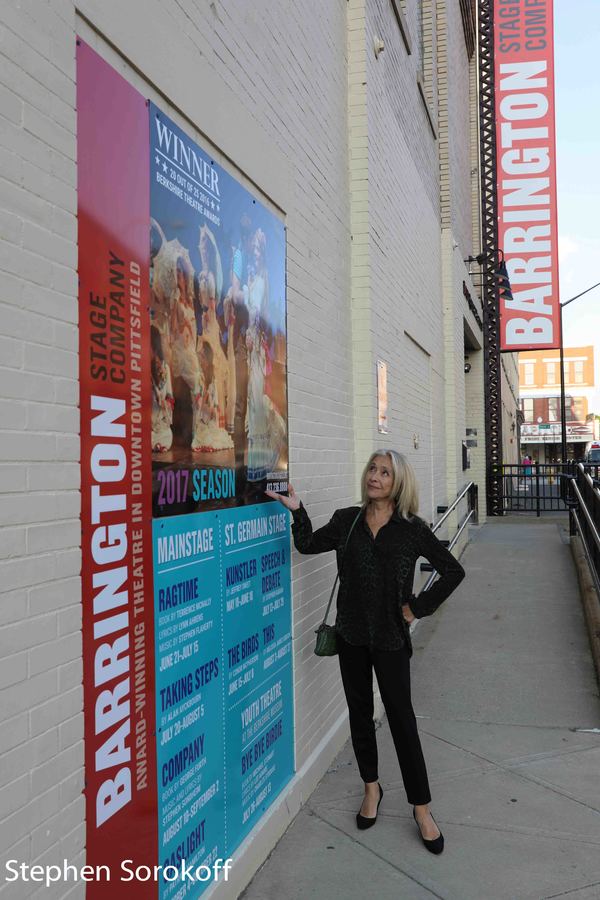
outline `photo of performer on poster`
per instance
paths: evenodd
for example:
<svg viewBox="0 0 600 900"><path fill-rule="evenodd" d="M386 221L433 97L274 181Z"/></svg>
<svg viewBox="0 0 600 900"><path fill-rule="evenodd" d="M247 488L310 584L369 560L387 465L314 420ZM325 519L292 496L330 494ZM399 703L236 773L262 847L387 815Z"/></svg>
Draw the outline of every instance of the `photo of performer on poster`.
<svg viewBox="0 0 600 900"><path fill-rule="evenodd" d="M159 109L150 105L150 253L153 504L155 517L265 501L264 489L287 491L288 463L287 428L285 284L285 232L282 222L214 161Z"/></svg>

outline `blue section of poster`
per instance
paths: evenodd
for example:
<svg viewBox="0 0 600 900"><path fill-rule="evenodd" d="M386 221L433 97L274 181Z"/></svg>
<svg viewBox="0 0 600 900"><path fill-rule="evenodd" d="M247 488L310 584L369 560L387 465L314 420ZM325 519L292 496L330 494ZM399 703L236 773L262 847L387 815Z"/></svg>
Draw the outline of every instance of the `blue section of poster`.
<svg viewBox="0 0 600 900"><path fill-rule="evenodd" d="M159 109L150 103L150 287L152 412L153 516L169 516L263 502L265 486L280 492L288 489L285 233L284 223Z"/></svg>
<svg viewBox="0 0 600 900"><path fill-rule="evenodd" d="M216 515L208 513L203 516L184 516L153 521L157 753L159 860L163 865L178 865L183 858L190 865L210 865L218 856L224 833L224 758L222 637L219 531ZM159 897L170 898L182 888L181 884L160 882Z"/></svg>
<svg viewBox="0 0 600 900"><path fill-rule="evenodd" d="M293 774L293 693L291 643L289 514L277 502L258 505L159 519L153 521L159 860L163 864L206 866L229 857ZM159 892L160 900L198 894L206 885L161 882Z"/></svg>
<svg viewBox="0 0 600 900"><path fill-rule="evenodd" d="M277 502L225 511L221 514L224 540L223 554L224 632L227 637L223 671L226 698L225 709L227 788L229 825L236 846L252 827L293 773L293 696L291 635L289 514Z"/></svg>

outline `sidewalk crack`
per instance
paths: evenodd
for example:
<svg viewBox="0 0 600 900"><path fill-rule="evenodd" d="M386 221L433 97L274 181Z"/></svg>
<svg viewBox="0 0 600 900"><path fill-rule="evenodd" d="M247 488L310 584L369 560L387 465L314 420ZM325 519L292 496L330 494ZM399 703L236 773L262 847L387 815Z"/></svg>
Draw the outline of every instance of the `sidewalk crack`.
<svg viewBox="0 0 600 900"><path fill-rule="evenodd" d="M516 768L497 762L465 748L447 739L439 737L426 731L425 729L421 729L422 733L426 733L431 737L436 738L446 744L469 754L489 764L488 771L493 768L497 769L502 772L511 774L520 779L526 782L535 783L556 794L582 806L594 812L598 812L597 807L591 805L575 797L557 786L530 775L523 774Z"/></svg>
<svg viewBox="0 0 600 900"><path fill-rule="evenodd" d="M566 891L551 895L547 895L541 900L554 900L554 898L563 897L568 896L568 895L591 887L600 886L600 881L596 881L591 883L578 886L577 888L570 889Z"/></svg>
<svg viewBox="0 0 600 900"><path fill-rule="evenodd" d="M366 850L394 870L408 878L411 881L417 884L439 900L450 900L450 898L438 893L429 886L405 870L400 866L394 863L387 858L370 847L362 843L338 826L328 820L313 809L313 814L323 822Z"/></svg>

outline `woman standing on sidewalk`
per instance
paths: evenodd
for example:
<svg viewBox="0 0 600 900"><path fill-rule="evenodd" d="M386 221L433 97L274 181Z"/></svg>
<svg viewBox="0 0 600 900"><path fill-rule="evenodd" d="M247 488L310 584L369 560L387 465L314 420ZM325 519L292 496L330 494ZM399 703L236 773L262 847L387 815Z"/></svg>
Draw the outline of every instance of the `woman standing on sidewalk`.
<svg viewBox="0 0 600 900"><path fill-rule="evenodd" d="M431 795L411 699L409 659L412 654L409 625L416 618L431 615L465 577L462 566L417 515L418 493L414 472L403 455L388 449L375 451L365 467L361 480L362 506L336 510L329 523L314 532L308 514L290 484L288 497L266 491L267 496L278 500L292 512L294 545L301 553L312 554L335 550L340 574L336 624L340 670L349 712L351 739L366 794L356 820L360 830L374 825L383 793L378 781L378 759L374 720L372 670L376 675L398 758L405 790L425 846L433 853L442 853L444 840L429 810ZM412 590L416 560L423 555L442 576L428 590L415 597Z"/></svg>

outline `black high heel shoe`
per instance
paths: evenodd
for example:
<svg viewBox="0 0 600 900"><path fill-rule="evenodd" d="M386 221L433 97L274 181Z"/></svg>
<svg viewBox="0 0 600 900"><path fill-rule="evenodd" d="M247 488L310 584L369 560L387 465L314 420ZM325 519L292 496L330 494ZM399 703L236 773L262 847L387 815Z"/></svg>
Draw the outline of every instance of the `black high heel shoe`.
<svg viewBox="0 0 600 900"><path fill-rule="evenodd" d="M417 825L421 839L425 847L432 853L438 855L444 850L444 838L438 825L440 832L438 837L434 839L425 839L421 831L421 829L417 820L414 805L413 808L413 816ZM431 813L430 814L436 825L437 823Z"/></svg>
<svg viewBox="0 0 600 900"><path fill-rule="evenodd" d="M374 825L377 819L377 815L378 811L383 795L383 791L380 784L378 784L380 792L380 798L377 805L377 811L375 817L365 817L360 814L360 812L356 815L356 819L357 827L362 830L368 829Z"/></svg>

